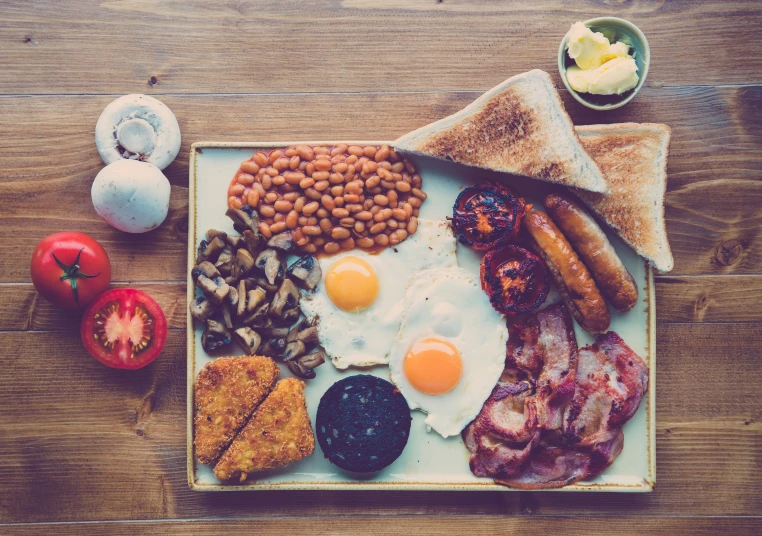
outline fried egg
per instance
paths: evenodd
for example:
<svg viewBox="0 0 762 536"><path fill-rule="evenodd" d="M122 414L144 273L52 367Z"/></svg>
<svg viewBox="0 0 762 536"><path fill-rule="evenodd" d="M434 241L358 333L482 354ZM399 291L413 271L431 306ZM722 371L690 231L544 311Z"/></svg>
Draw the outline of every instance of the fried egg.
<svg viewBox="0 0 762 536"><path fill-rule="evenodd" d="M413 276L408 286L403 303L402 321L391 350L389 362L392 381L406 398L411 409L418 409L428 414L425 423L445 438L459 434L477 415L500 377L504 367L508 334L505 318L493 309L487 295L482 291L479 278L462 267L424 269Z"/></svg>
<svg viewBox="0 0 762 536"><path fill-rule="evenodd" d="M301 309L309 321L316 319L319 341L338 369L345 369L352 365L361 367L388 363L389 352L402 317L402 304L408 282L413 274L427 268L456 266L456 240L447 221L420 220L417 232L396 246L387 248L375 255L358 249L319 259L323 279L314 291L303 291L300 301Z"/></svg>

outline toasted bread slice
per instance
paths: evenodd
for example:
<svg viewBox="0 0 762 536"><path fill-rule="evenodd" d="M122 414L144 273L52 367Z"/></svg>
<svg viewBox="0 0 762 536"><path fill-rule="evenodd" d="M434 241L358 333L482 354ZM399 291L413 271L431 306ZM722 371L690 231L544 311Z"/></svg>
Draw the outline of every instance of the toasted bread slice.
<svg viewBox="0 0 762 536"><path fill-rule="evenodd" d="M201 463L208 464L213 463L233 439L254 411L273 389L280 372L278 366L269 357L253 356L219 358L205 366L199 373L196 381L194 399L196 414L194 423L195 433L194 443L197 457Z"/></svg>
<svg viewBox="0 0 762 536"><path fill-rule="evenodd" d="M307 411L303 382L295 378L289 378L279 381L274 390L259 407L241 432L222 456L214 469L215 476L221 480L239 479L244 482L249 473L284 466L311 455L314 450L314 437Z"/></svg>
<svg viewBox="0 0 762 536"><path fill-rule="evenodd" d="M577 192L579 197L608 224L612 227L623 240L661 272L669 272L673 267L674 263L666 232L664 205L667 177L666 170L671 130L667 125L625 123L619 124L580 126L575 128L587 152L593 157L604 172L611 190L610 196L581 191Z"/></svg>
<svg viewBox="0 0 762 536"><path fill-rule="evenodd" d="M487 92L461 111L403 136L394 142L394 147L398 150L450 160L467 165L520 175L597 192L608 192L608 186L600 169L582 147L550 76L542 70L532 70L509 79Z"/></svg>

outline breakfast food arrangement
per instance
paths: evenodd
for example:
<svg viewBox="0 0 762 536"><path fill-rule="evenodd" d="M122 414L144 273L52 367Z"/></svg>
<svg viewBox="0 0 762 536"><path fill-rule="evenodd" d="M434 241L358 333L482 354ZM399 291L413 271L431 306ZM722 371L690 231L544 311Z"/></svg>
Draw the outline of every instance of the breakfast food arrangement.
<svg viewBox="0 0 762 536"><path fill-rule="evenodd" d="M457 113L389 142L198 143L191 152L191 205L195 207L189 250L189 474L192 489L205 490L301 488L416 489L605 489L645 492L653 487L653 267L667 272L673 266L663 217L669 126L650 124L573 126L549 74L536 70L509 78ZM641 79L627 36L597 32L578 22L565 38L566 77L579 92L627 98ZM288 385L278 371L302 379Z"/></svg>

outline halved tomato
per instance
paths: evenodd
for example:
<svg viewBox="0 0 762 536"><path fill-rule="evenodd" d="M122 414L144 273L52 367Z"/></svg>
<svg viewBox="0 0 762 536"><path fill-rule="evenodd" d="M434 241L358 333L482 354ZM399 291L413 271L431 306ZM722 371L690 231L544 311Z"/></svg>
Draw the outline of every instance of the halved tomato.
<svg viewBox="0 0 762 536"><path fill-rule="evenodd" d="M539 308L546 299L549 291L549 275L544 263L538 256L523 248L516 246L510 245L489 251L482 259L480 270L482 288L488 295L493 308L502 314L511 315L527 313Z"/></svg>
<svg viewBox="0 0 762 536"><path fill-rule="evenodd" d="M108 291L100 295L89 305L84 314L81 326L81 335L83 343L90 354L102 363L113 368L128 369L139 369L154 361L165 345L167 333L167 322L162 309L154 299L144 292L128 288L116 288Z"/></svg>
<svg viewBox="0 0 762 536"><path fill-rule="evenodd" d="M453 207L452 226L460 242L473 249L480 250L489 250L499 245L513 241L517 236L522 218L527 208L525 201L505 186L490 182L486 182L475 186L464 189L458 196Z"/></svg>

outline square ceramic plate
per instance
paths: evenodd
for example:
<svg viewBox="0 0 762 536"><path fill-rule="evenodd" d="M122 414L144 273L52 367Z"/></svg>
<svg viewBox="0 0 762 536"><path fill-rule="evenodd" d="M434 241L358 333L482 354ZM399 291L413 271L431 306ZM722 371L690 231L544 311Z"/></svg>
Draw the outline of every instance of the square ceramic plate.
<svg viewBox="0 0 762 536"><path fill-rule="evenodd" d="M212 359L201 348L201 329L196 329L193 318L187 315L187 452L189 485L192 489L202 491L272 490L281 489L387 490L512 491L505 487L496 485L489 479L476 477L469 471L469 454L459 436L444 439L434 432L427 432L422 412L414 411L409 442L399 459L379 473L361 476L344 472L325 460L318 443L312 456L284 468L252 475L246 483L233 485L219 482L208 467L198 463L193 450L193 403L194 381L201 368ZM636 414L624 427L625 443L624 449L612 466L594 480L577 483L556 491L600 491L645 492L652 490L655 482L655 314L653 273L646 263L616 237L610 234L610 240L639 285L640 301L634 309L624 314L612 313L611 329L617 332L649 364L650 374L649 390ZM193 265L198 244L209 227L233 233L231 221L225 216L228 186L242 161L251 157L254 152L293 145L297 142L245 143L208 142L193 144L190 159L188 273ZM428 198L421 208L420 218L442 219L451 214L453 202L461 189L487 178L498 179L513 187L538 208L542 206L542 197L552 189L549 184L508 175L488 172L430 158L412 157L420 173ZM389 379L388 367L380 366L369 369L336 370L330 361L316 369L317 378L305 382L309 414L313 424L321 395L336 381L350 374L369 373ZM478 275L480 255L458 244L457 253L458 263ZM579 346L592 342L593 338L575 325ZM188 277L188 301L193 300L196 290ZM339 142L298 142L312 145L334 145ZM361 145L380 145L387 142L352 142ZM558 295L552 291L547 303L559 300ZM282 366L282 378L292 375Z"/></svg>

